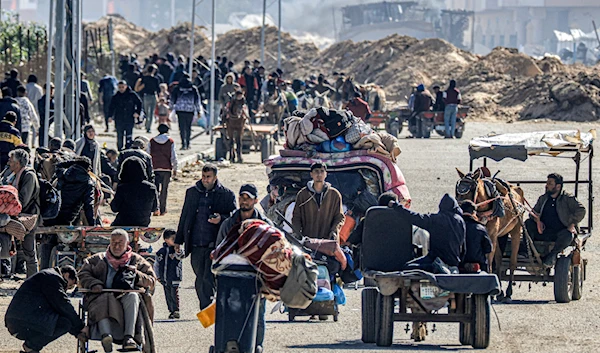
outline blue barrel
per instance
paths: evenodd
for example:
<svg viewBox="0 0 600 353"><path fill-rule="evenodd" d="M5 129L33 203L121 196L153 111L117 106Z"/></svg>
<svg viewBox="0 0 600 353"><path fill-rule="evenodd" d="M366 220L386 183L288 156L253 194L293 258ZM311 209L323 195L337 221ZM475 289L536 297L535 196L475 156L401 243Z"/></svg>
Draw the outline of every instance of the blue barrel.
<svg viewBox="0 0 600 353"><path fill-rule="evenodd" d="M216 276L217 291L216 304L215 339L214 353L236 352L245 353L254 353L256 341L261 285L258 279L257 274L253 267L244 265L223 265L215 264L212 269Z"/></svg>

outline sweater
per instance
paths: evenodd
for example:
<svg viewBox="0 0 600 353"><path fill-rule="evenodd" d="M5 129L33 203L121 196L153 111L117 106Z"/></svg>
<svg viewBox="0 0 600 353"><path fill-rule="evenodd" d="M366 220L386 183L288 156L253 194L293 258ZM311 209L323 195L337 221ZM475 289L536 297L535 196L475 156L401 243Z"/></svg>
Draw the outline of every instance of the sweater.
<svg viewBox="0 0 600 353"><path fill-rule="evenodd" d="M321 194L317 194L313 187L313 181L310 181L297 195L292 221L294 232L298 235L319 239L334 239L339 240L339 233L344 223L344 216L341 193L326 182Z"/></svg>
<svg viewBox="0 0 600 353"><path fill-rule="evenodd" d="M173 139L166 134L161 134L151 139L147 147L147 152L151 155L154 171L168 171L177 170L178 164L175 143Z"/></svg>

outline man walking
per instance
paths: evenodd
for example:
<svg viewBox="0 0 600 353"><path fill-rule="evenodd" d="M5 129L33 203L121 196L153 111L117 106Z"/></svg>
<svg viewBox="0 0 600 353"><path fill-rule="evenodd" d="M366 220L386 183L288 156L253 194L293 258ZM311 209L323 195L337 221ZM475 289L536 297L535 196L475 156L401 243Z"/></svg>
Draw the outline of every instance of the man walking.
<svg viewBox="0 0 600 353"><path fill-rule="evenodd" d="M160 124L158 128L159 135L151 139L146 151L151 155L154 172L156 189L159 194L159 215L163 215L167 213L167 200L169 183L172 175L176 177L177 167L177 156L175 150L175 141L168 135L169 129L168 124Z"/></svg>
<svg viewBox="0 0 600 353"><path fill-rule="evenodd" d="M104 115L106 128L105 127L105 132L109 132L109 123L110 115L109 111L110 105L112 98L116 92L118 83L116 78L107 74L99 81L99 85L98 89L99 95L99 102Z"/></svg>
<svg viewBox="0 0 600 353"><path fill-rule="evenodd" d="M320 239L339 240L339 233L344 223L344 215L341 194L327 182L325 180L327 176L327 168L325 164L320 162L311 164L310 173L312 180L298 193L292 219L293 229L299 236Z"/></svg>
<svg viewBox="0 0 600 353"><path fill-rule="evenodd" d="M27 96L32 104L34 105L36 112L39 117L39 113L37 103L43 96L43 90L41 86L37 83L38 81L37 76L32 74L33 75L29 75L26 86Z"/></svg>
<svg viewBox="0 0 600 353"><path fill-rule="evenodd" d="M21 121L21 138L24 144L29 145L29 135L35 136L36 131L38 131L40 124L39 118L37 114L36 110L32 103L27 96L27 91L25 86L19 86L17 89L17 96L16 100L19 106L22 120ZM35 143L32 139L32 145Z"/></svg>
<svg viewBox="0 0 600 353"><path fill-rule="evenodd" d="M444 98L445 108L444 112L445 134L445 138L453 138L455 133L456 122L458 109L458 105L461 104L461 95L460 91L456 87L456 80L450 80L449 87L444 93Z"/></svg>
<svg viewBox="0 0 600 353"><path fill-rule="evenodd" d="M215 249L219 230L224 220L228 218L236 208L235 201L235 194L220 183L217 177L217 167L212 164L206 164L202 170L202 179L187 190L175 240L175 248L178 252L181 244L185 244L185 256L191 255L191 264L196 276L195 287L200 304L201 311L210 304L215 291L215 283L211 269L212 261L209 254Z"/></svg>
<svg viewBox="0 0 600 353"><path fill-rule="evenodd" d="M67 333L77 336L81 333L87 334L82 321L70 302L67 290L73 289L78 282L76 271L72 266L64 266L60 268L52 268L41 271L24 282L15 294L7 309L5 317L5 324L11 335L23 341L23 352L35 353L40 351L47 345Z"/></svg>
<svg viewBox="0 0 600 353"><path fill-rule="evenodd" d="M119 152L131 144L134 126L136 120L140 115L142 111L142 102L137 94L129 87L125 81L120 81L118 85L118 91L112 98L109 109L109 116L115 121L115 125L117 132L117 145Z"/></svg>
<svg viewBox="0 0 600 353"><path fill-rule="evenodd" d="M263 221L271 226L274 226L271 220L264 215L261 211L256 208L258 201L258 190L254 184L244 184L240 189L238 199L239 205L239 209L234 212L231 217L227 218L220 227L216 244L220 244L234 227L249 219L255 219ZM256 341L257 348L256 352L262 352L263 343L264 341L266 321L265 320L265 308L266 302L265 298L261 298L259 308L259 316Z"/></svg>
<svg viewBox="0 0 600 353"><path fill-rule="evenodd" d="M21 133L21 119L20 108L18 103L14 97L13 99L13 94L10 88L5 87L1 89L2 97L0 100L0 118L5 116L9 112L15 112L17 120L14 126ZM16 88L14 93L16 94Z"/></svg>
<svg viewBox="0 0 600 353"><path fill-rule="evenodd" d="M135 83L135 91L142 95L144 111L146 115L146 132L150 134L153 120L154 112L157 102L157 95L160 91L160 82L156 76L157 69L155 65L150 65L144 72L142 77Z"/></svg>

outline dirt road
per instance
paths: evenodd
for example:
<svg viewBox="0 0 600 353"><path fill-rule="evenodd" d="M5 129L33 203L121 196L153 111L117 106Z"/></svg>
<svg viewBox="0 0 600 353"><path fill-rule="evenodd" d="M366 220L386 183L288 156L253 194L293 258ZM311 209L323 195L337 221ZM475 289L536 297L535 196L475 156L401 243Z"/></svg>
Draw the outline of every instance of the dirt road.
<svg viewBox="0 0 600 353"><path fill-rule="evenodd" d="M555 304L551 285L534 284L530 291L527 283L517 283L513 297L515 301L511 304L493 305L501 325L501 331L493 316L491 345L487 351L500 353L535 352L600 352L600 248L593 237L588 243L584 256L590 260L582 300L568 304ZM441 324L429 326L430 332L426 342L414 344L403 330L406 324L396 323L394 345L387 350L360 342L360 290L346 290L348 302L341 310L339 322L287 322L287 316L276 313L267 315L266 352L356 352L397 350L424 351L469 351L458 344L458 324ZM470 138L491 132L517 132L574 128L589 130L593 125L545 123L469 123L463 140L444 140L436 137L429 140L414 140L402 139L400 143L403 150L398 162L406 178L413 200L413 209L421 212L436 211L438 202L444 193L453 193L457 177L455 167L468 170L467 144ZM195 317L198 305L193 286L193 274L189 261L185 259L183 287L181 291L182 319L176 322L165 320L168 315L162 291L159 287L154 299L156 309L155 335L159 352L207 352L213 338L213 329L203 329ZM572 178L575 164L565 159L540 158L529 160L525 163L508 161L490 166L493 174L498 167L503 178L544 179L549 172L557 172ZM250 163L222 169L219 173L220 180L236 192L244 182L254 182L263 196L267 183L264 167L258 163L258 155L245 158ZM152 225L176 227L186 188L200 177L199 169L184 174L171 184L169 212L166 216L153 219ZM18 352L20 345L3 327L0 331L0 352ZM75 351L75 339L65 336L44 351L53 353ZM534 201L543 191L542 186L525 188L527 198ZM11 297L0 297L0 319ZM600 218L597 211L593 220L597 225ZM594 187L596 195L600 195L598 182ZM598 177L598 168L593 172Z"/></svg>

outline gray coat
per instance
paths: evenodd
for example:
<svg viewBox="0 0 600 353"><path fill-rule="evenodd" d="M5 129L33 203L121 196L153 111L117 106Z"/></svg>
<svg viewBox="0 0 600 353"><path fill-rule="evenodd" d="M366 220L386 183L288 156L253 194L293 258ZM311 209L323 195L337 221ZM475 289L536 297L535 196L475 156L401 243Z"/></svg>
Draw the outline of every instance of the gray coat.
<svg viewBox="0 0 600 353"><path fill-rule="evenodd" d="M586 209L575 197L566 191L562 191L558 197L556 203L556 209L561 222L565 227L569 227L572 223L576 226L583 220L586 214ZM549 196L546 194L540 196L534 208L534 211L541 215Z"/></svg>

